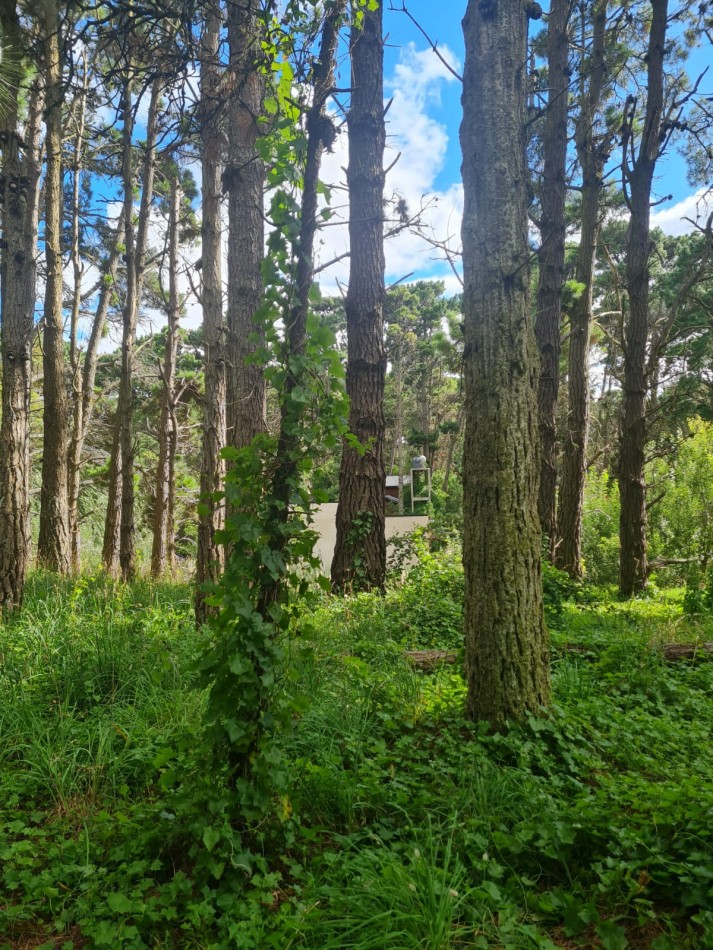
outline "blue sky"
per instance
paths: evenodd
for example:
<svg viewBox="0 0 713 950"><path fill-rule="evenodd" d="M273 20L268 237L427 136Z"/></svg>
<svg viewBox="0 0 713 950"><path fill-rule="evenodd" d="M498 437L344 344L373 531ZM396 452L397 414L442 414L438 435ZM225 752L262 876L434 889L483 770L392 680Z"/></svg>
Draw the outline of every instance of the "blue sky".
<svg viewBox="0 0 713 950"><path fill-rule="evenodd" d="M464 52L461 18L466 2L456 3L452 0L407 0L406 7L433 41L453 52L462 71ZM451 146L435 184L442 189L459 177L458 129L460 120L460 91L458 82L442 84L440 105L429 107L429 114L434 115L447 129ZM388 74L392 73L405 45L412 41L421 49L427 43L419 30L404 13L392 11L391 6L401 8L401 0L385 0L385 32L390 33L390 45L387 50L385 67ZM681 200L690 194L692 189L686 182L686 163L678 151L672 150L662 159L657 180L657 190L660 195L673 194L673 200L660 206L663 208ZM686 69L692 78L697 78L706 67L710 67L701 87L708 95L713 95L713 52L708 45L690 51Z"/></svg>
<svg viewBox="0 0 713 950"><path fill-rule="evenodd" d="M422 207L423 231L457 251L460 245L460 220L462 201L458 131L461 117L460 84L431 51L424 36L400 9L402 0L384 0L384 27L387 38L385 69L385 97L394 99L387 116L387 168L401 155L387 176L387 192L405 200L412 213ZM443 278L448 293L457 292L461 286L452 266L416 233L403 233L386 243L387 284L406 279ZM407 7L455 69L462 72L464 50L461 21L467 0L407 0ZM671 234L691 229L681 218L697 214L693 188L687 183L685 164L679 156L673 153L660 162L655 188L658 195L673 195L672 200L656 206L652 222ZM317 263L324 265L348 251L345 190L335 189L333 201L335 217L318 237ZM325 156L322 179L343 189L348 159L346 131L341 132L332 154ZM324 293L338 293L348 286L349 262L346 256L318 275ZM690 72L697 75L712 57L709 49L696 51L690 59ZM202 317L197 302L189 300L186 326L197 325ZM713 95L713 74L704 81ZM349 69L346 55L341 56L343 72ZM348 86L348 76L341 75L341 85Z"/></svg>
<svg viewBox="0 0 713 950"><path fill-rule="evenodd" d="M385 97L394 99L387 117L387 168L400 152L402 156L387 177L387 189L405 198L412 212L423 203L424 230L440 240L447 240L453 251L458 249L462 200L458 133L461 115L460 82L440 63L417 26L400 9L402 0L384 0L384 29L387 36L385 71ZM695 189L687 183L685 162L673 149L658 165L654 188L654 200L668 194L673 198L656 205L651 222L669 233L680 233L691 229L682 216L696 216ZM464 52L461 19L467 3L450 0L407 0L407 8L456 71L462 72ZM452 268L417 235L403 234L387 243L387 281L394 282L412 273L414 278L444 278L449 292L460 289ZM323 263L347 250L346 227L335 226L322 233L323 247L317 258ZM343 169L347 163L346 135L341 136L333 156L326 156L324 179L333 184L343 180ZM324 291L332 293L348 283L348 259L319 275ZM691 53L688 72L697 76L712 58L710 48ZM703 84L713 95L713 68Z"/></svg>
<svg viewBox="0 0 713 950"><path fill-rule="evenodd" d="M465 9L465 2L456 4L451 0L410 0L405 4L409 12L423 28L434 43L454 54L458 67L458 72L462 72L464 56L464 44L461 23L462 14ZM460 178L460 154L458 140L461 107L460 102L460 82L445 79L440 85L440 101L429 102L429 113L446 127L450 145L443 166L436 178L435 185L439 188L446 189L450 183ZM405 46L412 42L419 49L427 49L427 43L421 32L404 13L391 11L390 6L401 7L401 0L385 0L384 32L389 35L389 44L385 51L385 71L387 76L392 75Z"/></svg>

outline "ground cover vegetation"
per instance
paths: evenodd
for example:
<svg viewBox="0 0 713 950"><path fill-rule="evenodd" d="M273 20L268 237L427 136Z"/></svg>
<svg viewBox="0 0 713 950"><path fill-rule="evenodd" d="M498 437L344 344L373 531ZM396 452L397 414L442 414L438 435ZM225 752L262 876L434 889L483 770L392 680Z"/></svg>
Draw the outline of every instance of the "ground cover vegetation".
<svg viewBox="0 0 713 950"><path fill-rule="evenodd" d="M387 16L418 26L407 7L367 0L182 0L177 4L0 0L1 302L0 601L0 946L444 950L459 948L713 947L713 681L713 278L713 217L698 216L687 235L671 238L650 227L656 177L673 146L687 158L691 188L711 182L710 95L685 65L689 49L712 43L707 4L551 2L549 10L515 0L463 3L463 74L432 44L462 88L462 248L456 252L398 192L390 189L384 67ZM386 289L384 241L414 230L448 260L463 292L447 299L443 282L402 278ZM387 560L385 518L411 505L406 475L413 454L434 478L428 528L395 540ZM330 227L348 235L349 285L343 296L325 297L318 286ZM315 556L314 509L336 501L336 544L331 570ZM324 182L322 164L347 136L345 180ZM189 307L201 310L201 328L181 328ZM165 328L145 333L148 315Z"/></svg>
<svg viewBox="0 0 713 950"><path fill-rule="evenodd" d="M463 718L465 683L459 663L418 670L406 658L406 650L462 651L463 575L457 542L446 539L435 553L424 537L413 541L420 557L401 580L396 574L385 595L325 596L299 608L281 639L276 681L289 721L269 746L278 784L238 836L230 826L230 788L206 773L200 752L208 694L195 683L205 637L193 624L190 586L140 581L126 587L96 573L72 582L34 573L23 613L1 628L1 936L7 946L443 948L451 947L707 947L713 937L711 727L713 662L666 662L662 644L713 640L711 602L690 605L680 586L635 602L618 602L607 587L574 588L553 569L544 591L552 642L553 706L545 719L528 718L496 734Z"/></svg>

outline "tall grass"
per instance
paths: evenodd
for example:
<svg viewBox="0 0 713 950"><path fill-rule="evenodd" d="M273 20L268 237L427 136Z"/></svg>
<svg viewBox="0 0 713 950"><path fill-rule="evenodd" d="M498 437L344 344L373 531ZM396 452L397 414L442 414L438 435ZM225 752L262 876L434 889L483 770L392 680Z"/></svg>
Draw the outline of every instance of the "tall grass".
<svg viewBox="0 0 713 950"><path fill-rule="evenodd" d="M129 797L142 794L153 771L151 764L158 748L199 718L201 695L186 688L186 664L195 649L196 635L192 626L189 590L144 582L128 588L99 575L65 582L41 573L30 578L23 612L0 625L0 785L13 785L36 801L49 800L65 812L81 798L89 802L108 797Z"/></svg>

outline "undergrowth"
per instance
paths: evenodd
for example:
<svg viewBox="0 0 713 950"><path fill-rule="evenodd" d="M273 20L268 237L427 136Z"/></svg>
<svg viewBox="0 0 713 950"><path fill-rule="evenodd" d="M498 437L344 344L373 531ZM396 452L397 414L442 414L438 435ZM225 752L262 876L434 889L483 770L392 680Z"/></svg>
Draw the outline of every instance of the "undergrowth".
<svg viewBox="0 0 713 950"><path fill-rule="evenodd" d="M495 735L463 719L464 684L458 660L425 673L408 664L404 651L418 649L460 650L462 579L456 551L429 552L424 541L407 578L392 584L388 594L324 600L318 609L299 612L285 646L286 666L281 685L296 709L293 728L280 735L281 757L288 765L288 794L276 797L271 815L250 830L250 849L231 853L215 829L221 819L219 789L212 788L210 821L200 822L184 802L212 782L193 752L206 702L191 673L203 639L192 626L190 589L177 585L114 585L100 575L66 583L40 574L30 580L24 612L0 626L0 947L96 947L279 948L283 950L446 950L458 948L649 947L653 950L713 947L713 771L709 751L713 720L713 662L664 662L661 643L712 639L710 614L685 615L682 591L661 591L633 603L619 603L607 592L553 587L549 605L554 703L550 713Z"/></svg>

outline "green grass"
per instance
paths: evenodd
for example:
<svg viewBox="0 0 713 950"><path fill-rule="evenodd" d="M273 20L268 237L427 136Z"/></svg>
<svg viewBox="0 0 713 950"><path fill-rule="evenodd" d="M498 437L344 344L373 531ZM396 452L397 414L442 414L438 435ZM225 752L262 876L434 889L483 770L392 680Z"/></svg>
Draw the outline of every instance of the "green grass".
<svg viewBox="0 0 713 950"><path fill-rule="evenodd" d="M414 670L403 657L404 648L460 647L460 580L455 555L425 556L412 578L386 595L329 600L298 617L283 687L295 701L294 728L281 739L290 792L245 839L243 854L205 833L221 823L220 784L193 754L205 697L190 685L201 639L192 626L191 589L178 585L113 585L100 575L66 583L42 574L31 578L24 612L0 626L0 946L276 948L283 950L455 950L459 948L705 948L713 946L713 661L664 663L661 642L711 639L711 617L683 614L683 592L664 591L626 605L604 592L575 592L576 602L551 592L553 709L495 736L463 719L464 683L457 664L427 674Z"/></svg>

